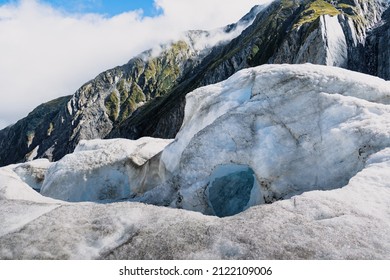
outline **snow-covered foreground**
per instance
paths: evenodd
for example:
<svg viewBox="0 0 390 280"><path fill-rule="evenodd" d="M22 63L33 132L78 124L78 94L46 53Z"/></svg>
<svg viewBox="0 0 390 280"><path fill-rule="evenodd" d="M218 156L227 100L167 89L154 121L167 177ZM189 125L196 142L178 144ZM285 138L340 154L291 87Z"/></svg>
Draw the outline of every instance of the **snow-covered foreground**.
<svg viewBox="0 0 390 280"><path fill-rule="evenodd" d="M262 259L386 259L390 258L390 107L390 83L377 78L336 68L310 65L269 65L241 71L224 82L199 89L188 95L183 126L175 141L147 138L135 141L120 139L82 142L74 153L54 164L43 160L0 168L0 259L38 258L73 259L127 259L131 258L144 259ZM49 198L35 192L32 188L39 190ZM144 202L160 206L146 205L138 202Z"/></svg>
<svg viewBox="0 0 390 280"><path fill-rule="evenodd" d="M230 218L220 218L189 211L159 207L130 202L124 202L109 204L78 203L68 204L60 203L54 204L30 201L18 199L0 201L0 219L2 223L0 234L0 259L92 259L96 258L121 259L299 259L390 259L390 148L371 156L365 169L352 178L349 184L341 189L329 191L314 191L268 205L255 206L244 212Z"/></svg>

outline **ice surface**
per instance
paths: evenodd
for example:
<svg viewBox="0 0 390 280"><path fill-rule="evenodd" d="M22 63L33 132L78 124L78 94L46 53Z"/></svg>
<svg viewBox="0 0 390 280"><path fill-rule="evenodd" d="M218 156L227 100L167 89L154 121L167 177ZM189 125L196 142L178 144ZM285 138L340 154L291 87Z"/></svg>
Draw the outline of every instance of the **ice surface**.
<svg viewBox="0 0 390 280"><path fill-rule="evenodd" d="M260 187L253 170L248 166L242 165L227 164L227 165L218 166L210 176L208 186L205 191L211 208L212 208L214 214L220 217L235 215L252 206L264 203Z"/></svg>
<svg viewBox="0 0 390 280"><path fill-rule="evenodd" d="M10 200L0 200L1 210L0 216L2 221L0 229L0 236L3 236L19 230L29 223L47 213L56 208L60 206L59 204L50 203L42 204L33 203L25 201L27 207L22 207L16 207L17 202ZM29 198L33 200L39 200L43 201L43 199L34 199L31 195ZM26 212L26 208L29 210Z"/></svg>
<svg viewBox="0 0 390 280"><path fill-rule="evenodd" d="M181 153L191 140L195 134L212 123L217 118L225 114L234 108L249 100L251 96L251 89L253 81L247 77L251 76L253 72L249 70L243 70L236 74L234 79L229 79L225 82L198 89L192 93L187 95L186 99L185 116L182 127L177 136L174 145L168 146L163 152L162 159L167 169L171 172L177 171Z"/></svg>

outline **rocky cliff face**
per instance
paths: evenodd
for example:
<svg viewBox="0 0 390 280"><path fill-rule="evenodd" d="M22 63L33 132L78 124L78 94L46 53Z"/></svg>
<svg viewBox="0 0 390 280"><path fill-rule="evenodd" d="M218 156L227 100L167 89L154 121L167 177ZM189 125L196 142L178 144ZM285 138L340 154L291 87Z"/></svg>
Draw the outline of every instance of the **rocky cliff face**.
<svg viewBox="0 0 390 280"><path fill-rule="evenodd" d="M125 65L105 72L84 85L71 97L57 101L51 102L51 106L43 105L39 107L24 120L2 132L3 136L1 144L2 151L1 164L6 164L25 159L26 155L34 151L34 156L43 157L55 160L72 151L80 140L85 139L103 138L109 133L115 124L121 122L133 113L136 109L152 99L165 94L175 85L186 72L198 62L202 55L188 43L184 41L180 41L161 47L160 54L156 56L152 50L144 53L133 59ZM16 155L11 155L8 147L14 146L23 147ZM42 129L33 123L38 123L43 126Z"/></svg>
<svg viewBox="0 0 390 280"><path fill-rule="evenodd" d="M387 10L384 14L381 21L377 27L371 30L368 34L367 39L364 45L360 45L360 63L356 64L355 70L373 75L378 76L387 80L390 80L390 10Z"/></svg>
<svg viewBox="0 0 390 280"><path fill-rule="evenodd" d="M141 54L125 65L105 72L83 86L75 93L67 104L58 104L56 111L41 120L51 131L49 135L41 136L33 129L34 143L29 143L27 131L19 131L16 125L0 132L1 151L0 165L24 160L30 155L56 160L73 151L79 141L85 139L121 137L135 139L145 136L153 136L163 138L174 138L181 126L183 120L186 94L198 87L222 81L241 69L269 63L311 63L343 67L388 78L389 74L389 26L386 22L380 25L383 13L389 1L381 0L342 0L338 1L310 0L277 0L267 7L255 7L236 24L229 25L223 29L211 31L189 31L184 39ZM26 147L14 156L8 153L18 144ZM222 43L215 40L220 37L224 38ZM11 140L13 134L19 141ZM28 117L23 122L30 122Z"/></svg>
<svg viewBox="0 0 390 280"><path fill-rule="evenodd" d="M55 131L54 119L65 107L71 96L66 96L41 105L32 111L26 118L19 121L14 125L6 128L0 131L0 165L6 165L18 162L31 160L37 156L40 145L44 142L51 138Z"/></svg>
<svg viewBox="0 0 390 280"><path fill-rule="evenodd" d="M268 61L270 63L285 63L296 64L308 62L315 64L320 64L332 66L337 66L345 68L352 68L360 59L356 49L365 42L367 31L378 23L386 6L386 2L380 1L364 1L360 0L332 1L324 1L311 1L303 7L303 10L290 28L286 37L285 37L275 53Z"/></svg>

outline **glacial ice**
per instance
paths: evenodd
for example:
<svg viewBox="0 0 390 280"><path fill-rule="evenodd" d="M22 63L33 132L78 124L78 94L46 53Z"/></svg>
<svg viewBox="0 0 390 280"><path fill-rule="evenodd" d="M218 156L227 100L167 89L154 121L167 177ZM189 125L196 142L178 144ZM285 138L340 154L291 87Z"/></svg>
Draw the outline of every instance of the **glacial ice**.
<svg viewBox="0 0 390 280"><path fill-rule="evenodd" d="M39 191L44 179L44 175L51 164L48 160L40 159L31 162L7 166L0 169L0 200L22 200L46 203L57 202L53 199L41 195L36 191Z"/></svg>
<svg viewBox="0 0 390 280"><path fill-rule="evenodd" d="M16 165L0 168L0 259L291 259L389 259L390 253L390 83L374 77L337 68L306 64L302 65L268 65L241 71L222 83L198 89L188 95L182 128L174 141L148 138L132 141L123 139L82 141L74 153L53 164L44 161L27 163L35 167L31 169ZM40 194L32 189L33 178L42 178L39 172L25 172L38 167L46 168ZM101 196L107 189L107 182L114 187L113 196ZM136 201L168 206L164 207L143 204ZM69 203L62 200L91 202ZM117 203L94 203L108 201Z"/></svg>
<svg viewBox="0 0 390 280"><path fill-rule="evenodd" d="M42 185L45 178L45 175L48 169L51 165L53 164L46 159L37 159L37 160L15 165L13 170L19 177L36 191L40 191Z"/></svg>

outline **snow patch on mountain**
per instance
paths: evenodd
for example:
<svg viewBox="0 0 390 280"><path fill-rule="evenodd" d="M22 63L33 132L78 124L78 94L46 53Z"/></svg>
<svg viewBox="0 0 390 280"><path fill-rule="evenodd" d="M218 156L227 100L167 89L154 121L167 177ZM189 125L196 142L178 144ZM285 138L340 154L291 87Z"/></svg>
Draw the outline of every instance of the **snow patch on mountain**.
<svg viewBox="0 0 390 280"><path fill-rule="evenodd" d="M342 28L339 22L338 16L333 16L325 15L320 17L320 23L323 39L327 47L326 50L327 51L326 58L326 65L332 66L336 66L346 68L348 64L348 48L346 39ZM344 17L342 14L340 17Z"/></svg>

